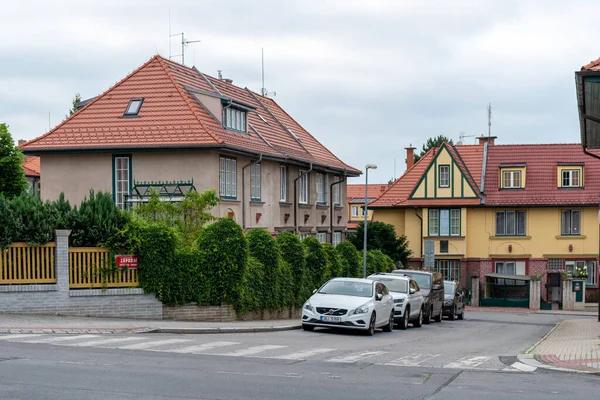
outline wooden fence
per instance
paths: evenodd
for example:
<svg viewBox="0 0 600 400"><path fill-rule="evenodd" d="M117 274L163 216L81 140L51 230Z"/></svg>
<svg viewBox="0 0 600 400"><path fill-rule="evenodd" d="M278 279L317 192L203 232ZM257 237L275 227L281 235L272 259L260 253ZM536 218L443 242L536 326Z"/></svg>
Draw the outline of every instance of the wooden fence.
<svg viewBox="0 0 600 400"><path fill-rule="evenodd" d="M128 269L120 270L116 270L113 263L111 263L109 250L105 248L88 248L84 247L80 248L75 248L71 247L69 250L69 280L71 289L92 288L114 288L137 287L139 284L137 270Z"/></svg>
<svg viewBox="0 0 600 400"><path fill-rule="evenodd" d="M5 251L0 250L0 284L51 284L56 283L55 270L55 251L56 244L51 242L41 246L30 246L26 243L14 243Z"/></svg>

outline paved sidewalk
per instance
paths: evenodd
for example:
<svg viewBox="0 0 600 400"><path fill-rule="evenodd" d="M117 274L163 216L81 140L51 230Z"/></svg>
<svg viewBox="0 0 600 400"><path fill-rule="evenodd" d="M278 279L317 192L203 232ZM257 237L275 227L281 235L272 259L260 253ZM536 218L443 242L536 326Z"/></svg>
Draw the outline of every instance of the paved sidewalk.
<svg viewBox="0 0 600 400"><path fill-rule="evenodd" d="M269 332L296 329L301 328L300 320L274 320L252 321L222 322L197 322L158 320L142 320L107 318L76 317L58 316L7 314L0 314L0 334L5 333L86 333L146 333L150 332L165 333L189 333L193 334L212 333L236 333L259 332Z"/></svg>
<svg viewBox="0 0 600 400"><path fill-rule="evenodd" d="M561 315L584 316L595 317L599 314L593 310L593 312L587 311L574 311L552 310L533 310L522 308L514 308L492 307L482 307L466 306L465 310L469 312L474 311L500 312L521 313L531 313L544 314Z"/></svg>
<svg viewBox="0 0 600 400"><path fill-rule="evenodd" d="M600 373L600 323L593 319L580 319L576 320L564 320L560 322L551 330L549 334L528 351L529 355L520 358L531 366L537 363L529 361L532 357L539 362L548 365L553 369L593 373Z"/></svg>

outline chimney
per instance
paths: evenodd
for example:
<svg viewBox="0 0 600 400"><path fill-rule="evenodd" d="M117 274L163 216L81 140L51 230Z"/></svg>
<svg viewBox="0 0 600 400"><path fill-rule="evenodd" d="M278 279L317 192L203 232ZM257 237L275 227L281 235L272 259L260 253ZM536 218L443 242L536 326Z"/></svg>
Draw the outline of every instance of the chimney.
<svg viewBox="0 0 600 400"><path fill-rule="evenodd" d="M414 152L415 148L414 148L411 143L408 148L407 146L405 149L406 151L406 169L408 170L413 166L414 162Z"/></svg>
<svg viewBox="0 0 600 400"><path fill-rule="evenodd" d="M18 146L19 146L27 142L27 140L21 139L19 139L18 142Z"/></svg>
<svg viewBox="0 0 600 400"><path fill-rule="evenodd" d="M479 145L484 145L482 144L488 143L489 146L494 145L496 137L497 136L482 136L477 138L479 141Z"/></svg>

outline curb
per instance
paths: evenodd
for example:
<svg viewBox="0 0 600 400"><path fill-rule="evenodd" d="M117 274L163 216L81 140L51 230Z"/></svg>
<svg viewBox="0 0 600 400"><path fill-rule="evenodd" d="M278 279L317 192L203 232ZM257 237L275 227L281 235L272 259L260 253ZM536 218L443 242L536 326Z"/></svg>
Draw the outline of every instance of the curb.
<svg viewBox="0 0 600 400"><path fill-rule="evenodd" d="M301 325L296 325L269 326L257 327L242 327L220 328L153 328L149 333L158 333L181 334L215 334L238 333L248 333L271 332L286 331L300 329Z"/></svg>
<svg viewBox="0 0 600 400"><path fill-rule="evenodd" d="M524 354L531 354L531 351L550 336L565 320L561 320L545 335L539 340L525 351Z"/></svg>
<svg viewBox="0 0 600 400"><path fill-rule="evenodd" d="M596 371L585 371L573 369L557 367L540 362L536 360L532 354L518 354L517 357L518 361L524 364L534 367L553 371L557 371L564 372L585 374L592 375L600 375L600 372Z"/></svg>

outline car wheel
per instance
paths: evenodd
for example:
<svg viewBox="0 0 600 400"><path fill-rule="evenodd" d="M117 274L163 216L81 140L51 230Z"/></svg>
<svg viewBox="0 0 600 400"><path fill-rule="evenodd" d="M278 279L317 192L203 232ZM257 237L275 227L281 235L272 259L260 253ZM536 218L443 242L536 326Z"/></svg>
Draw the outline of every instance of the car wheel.
<svg viewBox="0 0 600 400"><path fill-rule="evenodd" d="M440 310L438 315L434 318L435 322L442 322L443 312L442 306L441 308L440 306Z"/></svg>
<svg viewBox="0 0 600 400"><path fill-rule="evenodd" d="M302 329L305 331L312 331L314 330L314 326L303 324L302 325Z"/></svg>
<svg viewBox="0 0 600 400"><path fill-rule="evenodd" d="M393 331L394 323L394 310L392 310L389 320L387 325L386 325L382 328L384 332L391 332Z"/></svg>
<svg viewBox="0 0 600 400"><path fill-rule="evenodd" d="M453 307L453 309L450 315L449 314L449 319L453 321L455 320L457 315L456 311L456 307Z"/></svg>
<svg viewBox="0 0 600 400"><path fill-rule="evenodd" d="M416 321L413 322L413 326L418 328L422 327L424 321L423 318L423 311L422 308L419 312L419 315Z"/></svg>
<svg viewBox="0 0 600 400"><path fill-rule="evenodd" d="M375 312L373 312L371 316L371 317L368 329L367 328L366 335L369 336L373 336L375 332L376 316Z"/></svg>
<svg viewBox="0 0 600 400"><path fill-rule="evenodd" d="M401 320L400 323L400 327L402 330L406 330L408 327L408 317L410 314L410 307L407 307L405 311L404 316Z"/></svg>
<svg viewBox="0 0 600 400"><path fill-rule="evenodd" d="M460 314L458 314L458 318L459 320L463 320L464 318L464 308Z"/></svg>
<svg viewBox="0 0 600 400"><path fill-rule="evenodd" d="M432 322L433 314L433 307L431 307L428 312L428 314L423 317L423 323L425 324L429 324Z"/></svg>

